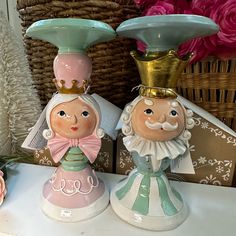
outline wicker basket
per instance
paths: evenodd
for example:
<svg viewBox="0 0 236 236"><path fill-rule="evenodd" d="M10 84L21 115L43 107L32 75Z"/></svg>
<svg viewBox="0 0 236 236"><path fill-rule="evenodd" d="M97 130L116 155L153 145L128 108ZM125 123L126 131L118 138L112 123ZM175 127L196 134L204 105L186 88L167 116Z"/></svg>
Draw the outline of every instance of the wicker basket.
<svg viewBox="0 0 236 236"><path fill-rule="evenodd" d="M221 61L210 58L209 59L188 66L178 84L178 92L186 98L192 101L217 117L234 130L236 130L236 96L235 92L236 88L236 60ZM122 108L127 102L132 100L138 94L129 92L131 88L139 84L139 76L135 65L129 53L132 48L135 48L135 42L128 39L117 38L111 42L100 44L90 49L89 54L93 61L92 85L91 92L95 92ZM80 18L100 20L109 24L115 29L121 22L129 18L136 17L139 13L132 0L115 0L111 1L97 0L17 0L17 8L22 19L23 33L34 22L43 19L63 17L76 17ZM50 44L45 42L24 37L24 41L35 86L41 98L42 106L47 103L56 89L52 81L54 77L52 66L53 60L58 50Z"/></svg>
<svg viewBox="0 0 236 236"><path fill-rule="evenodd" d="M178 86L178 93L214 115L234 130L236 131L236 61L235 59L224 61L219 60L212 58L208 58L208 59L201 61L187 67L180 80Z"/></svg>
<svg viewBox="0 0 236 236"><path fill-rule="evenodd" d="M91 78L93 82L90 93L95 92L122 108L125 104L137 95L129 92L138 82L139 77L135 66L133 60L129 54L130 50L135 46L135 41L127 39L117 38L110 42L97 45L91 48L88 54L91 58L93 62L93 72ZM22 21L23 31L23 36L28 27L34 22L43 19L72 17L99 20L111 25L114 29L124 20L138 16L138 11L134 4L133 0L115 0L111 1L99 0L80 0L76 1L72 0L17 0L17 7ZM56 88L52 82L54 77L53 70L53 61L58 50L50 44L39 40L34 40L24 35L24 41L34 83L40 97L43 106L48 102Z"/></svg>

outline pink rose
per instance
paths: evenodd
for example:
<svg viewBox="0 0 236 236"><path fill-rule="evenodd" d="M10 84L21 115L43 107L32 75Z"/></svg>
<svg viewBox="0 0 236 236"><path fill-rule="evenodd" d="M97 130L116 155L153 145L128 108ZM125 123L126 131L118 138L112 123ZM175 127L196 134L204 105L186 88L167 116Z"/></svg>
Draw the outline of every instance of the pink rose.
<svg viewBox="0 0 236 236"><path fill-rule="evenodd" d="M209 17L211 10L216 3L217 0L192 0L191 2L191 6L193 14L200 15L204 16Z"/></svg>
<svg viewBox="0 0 236 236"><path fill-rule="evenodd" d="M223 46L222 44L222 46L218 46L215 51L214 50L211 54L217 57L222 60L226 60L230 58L232 58L236 56L236 46L235 48Z"/></svg>
<svg viewBox="0 0 236 236"><path fill-rule="evenodd" d="M175 5L175 13L178 14L192 14L192 11L190 2L186 0L176 0Z"/></svg>
<svg viewBox="0 0 236 236"><path fill-rule="evenodd" d="M161 1L169 3L174 4L176 0L134 0L135 4L138 6L142 7L147 6L152 7L150 6L156 5L154 4L158 1Z"/></svg>
<svg viewBox="0 0 236 236"><path fill-rule="evenodd" d="M135 0L135 2L138 8L140 8L141 12L141 16L145 16L145 14L147 10L148 9L154 5L155 5L158 0Z"/></svg>
<svg viewBox="0 0 236 236"><path fill-rule="evenodd" d="M217 34L213 34L215 35L208 36L203 38L203 43L205 47L206 49L207 47L207 50L212 52L213 51L218 47L218 38Z"/></svg>
<svg viewBox="0 0 236 236"><path fill-rule="evenodd" d="M202 59L206 57L209 53L209 51L205 48L203 39L201 38L198 38L194 39L182 44L179 48L178 53L180 57L184 56L189 53L193 53L193 55L190 61L190 63L193 63Z"/></svg>
<svg viewBox="0 0 236 236"><path fill-rule="evenodd" d="M218 24L220 28L220 30L217 34L218 39L218 43L219 45L223 45L227 47L236 47L236 1L234 0L226 0L228 1L222 0L216 0L216 4L212 7L210 14L210 18Z"/></svg>
<svg viewBox="0 0 236 236"><path fill-rule="evenodd" d="M145 8L149 6L149 7L153 5L154 5L157 0L134 0L135 4L140 7L143 8Z"/></svg>
<svg viewBox="0 0 236 236"><path fill-rule="evenodd" d="M146 47L145 43L144 43L141 41L138 40L136 41L137 45L137 49L142 52L145 52Z"/></svg>
<svg viewBox="0 0 236 236"><path fill-rule="evenodd" d="M193 1L184 0L135 0L136 3L146 7L143 8L143 15L154 15L177 14L193 14L205 16L211 18L215 23L219 25L220 30L217 34L206 37L195 39L185 43L180 47L178 53L182 56L190 52L194 53L193 59L192 57L191 62L195 62L200 60L209 55L213 55L221 58L222 59L228 58L236 56L236 0L191 0ZM139 51L145 51L146 45L141 42L137 42L137 46Z"/></svg>
<svg viewBox="0 0 236 236"><path fill-rule="evenodd" d="M144 15L149 16L155 15L159 15L174 14L174 5L170 3L163 1L158 1L155 3L156 4L152 6L145 11L144 10Z"/></svg>
<svg viewBox="0 0 236 236"><path fill-rule="evenodd" d="M3 177L3 173L0 169L0 206L2 204L7 191L6 190L5 183Z"/></svg>

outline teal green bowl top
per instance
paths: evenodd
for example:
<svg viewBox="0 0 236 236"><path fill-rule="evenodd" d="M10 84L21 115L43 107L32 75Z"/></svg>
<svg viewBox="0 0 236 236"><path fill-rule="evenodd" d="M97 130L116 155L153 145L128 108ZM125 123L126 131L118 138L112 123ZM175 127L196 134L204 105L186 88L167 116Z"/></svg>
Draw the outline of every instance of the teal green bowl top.
<svg viewBox="0 0 236 236"><path fill-rule="evenodd" d="M100 21L91 20L74 18L58 18L54 19L41 20L34 23L27 29L26 34L28 36L36 39L40 39L51 43L59 48L59 53L74 52L78 52L85 53L86 49L95 44L111 40L116 37L116 34L112 27L105 23Z"/></svg>
<svg viewBox="0 0 236 236"><path fill-rule="evenodd" d="M118 35L143 41L147 46L147 51L154 51L152 52L165 51L171 49L177 49L179 45L186 41L194 38L208 36L217 33L219 30L219 26L210 19L206 17L196 15L178 14L173 14L169 15L165 15L147 16L135 18L127 20L120 24L116 31L117 31Z"/></svg>

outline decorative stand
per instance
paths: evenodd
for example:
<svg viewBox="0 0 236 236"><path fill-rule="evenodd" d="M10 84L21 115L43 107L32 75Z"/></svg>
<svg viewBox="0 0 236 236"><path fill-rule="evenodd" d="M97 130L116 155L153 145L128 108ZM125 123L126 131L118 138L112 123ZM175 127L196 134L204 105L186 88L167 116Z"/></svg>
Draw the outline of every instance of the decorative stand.
<svg viewBox="0 0 236 236"><path fill-rule="evenodd" d="M90 77L92 69L92 64L85 52L88 47L94 44L110 40L115 37L115 31L108 25L98 21L79 19L68 19L58 19L44 20L34 23L27 31L28 36L50 42L59 48L59 52L54 61L54 71L55 77L54 81L57 88L58 92L49 102L46 109L46 118L49 129L43 131L43 135L48 141L47 145L55 162L61 162L61 164L55 171L51 179L46 182L43 188L42 201L42 209L45 214L51 218L65 222L73 222L87 219L100 213L107 207L109 200L109 194L107 189L102 180L98 179L95 173L87 162L94 163L101 146L101 138L103 135L103 131L100 127L101 116L99 107L96 101L87 93L90 83Z"/></svg>
<svg viewBox="0 0 236 236"><path fill-rule="evenodd" d="M175 90L176 85L181 73L188 62L190 55L188 55L184 58L180 59L175 51L182 42L196 37L209 35L217 32L218 28L216 24L209 19L204 17L187 15L163 15L161 16L141 17L125 21L118 27L117 31L119 35L140 40L144 42L147 46L146 53L140 56L138 52L131 52L139 71L142 83L139 87L139 96L125 107L122 117L123 125L122 130L125 136L123 140L127 150L131 152L134 162L137 167L129 174L128 178L118 184L112 190L110 199L112 207L118 216L129 223L138 227L151 230L167 230L174 229L184 221L188 214L188 209L181 196L170 184L164 172L165 169L170 165L173 172L195 173L194 172L188 147L188 140L192 134L187 130L193 127L194 123L191 111L185 109L178 100Z"/></svg>

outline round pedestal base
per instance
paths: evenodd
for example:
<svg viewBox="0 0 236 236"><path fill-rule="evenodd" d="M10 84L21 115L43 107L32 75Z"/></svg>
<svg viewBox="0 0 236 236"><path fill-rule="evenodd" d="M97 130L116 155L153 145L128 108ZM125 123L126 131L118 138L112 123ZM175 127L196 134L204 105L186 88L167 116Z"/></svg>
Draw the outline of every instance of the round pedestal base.
<svg viewBox="0 0 236 236"><path fill-rule="evenodd" d="M42 199L41 208L45 215L52 219L64 222L73 222L82 221L93 217L101 213L107 206L109 202L109 193L107 189L105 189L104 194L94 202L88 206L87 207L79 208L66 208L60 207L49 202L46 198L42 197Z"/></svg>
<svg viewBox="0 0 236 236"><path fill-rule="evenodd" d="M116 195L116 191L120 189L121 186L123 186L123 184L121 181L116 187L112 189L110 199L111 205L115 213L122 219L128 223L137 227L149 230L158 231L172 230L178 226L186 219L188 214L188 210L187 206L183 202L183 205L181 209L177 212L177 214L170 216L157 216L143 215L133 210L128 208L121 203L123 202L119 200Z"/></svg>

